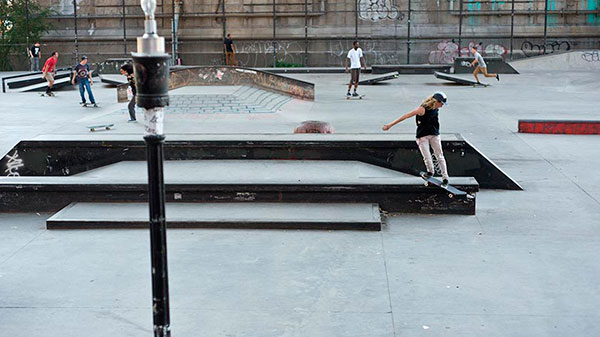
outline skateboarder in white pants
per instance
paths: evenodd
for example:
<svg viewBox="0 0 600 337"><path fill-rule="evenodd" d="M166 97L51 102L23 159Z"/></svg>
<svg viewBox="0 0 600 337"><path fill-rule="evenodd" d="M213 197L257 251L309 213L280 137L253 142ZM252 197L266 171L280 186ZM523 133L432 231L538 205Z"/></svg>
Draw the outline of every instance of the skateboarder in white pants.
<svg viewBox="0 0 600 337"><path fill-rule="evenodd" d="M443 184L448 184L448 175L446 163L443 153L442 148L439 130L439 109L447 103L447 97L445 93L441 92L436 92L425 100L419 107L388 124L385 124L382 129L387 131L397 124L416 115L417 132L416 130L417 143L425 164L427 171L427 177L434 176L435 170L430 150L431 147L438 162L441 170L443 180Z"/></svg>
<svg viewBox="0 0 600 337"><path fill-rule="evenodd" d="M350 68L351 78L348 87L347 96L360 96L357 92L358 85L361 65L361 61L364 69L366 70L366 63L363 54L362 50L359 46L359 42L354 40L353 44L353 48L348 52L345 64L346 73L348 73L349 60L350 62ZM353 94L349 93L353 84L354 86L354 90Z"/></svg>
<svg viewBox="0 0 600 337"><path fill-rule="evenodd" d="M475 63L478 63L478 65L475 69L473 73L474 76L478 84L480 82L477 75L480 71L481 72L483 73L485 77L495 77L499 82L499 75L497 74L488 74L487 70L487 66L483 58L479 52L478 53L477 49L476 45L475 45L471 47L471 50L474 56L474 60L470 63L469 67L473 67Z"/></svg>

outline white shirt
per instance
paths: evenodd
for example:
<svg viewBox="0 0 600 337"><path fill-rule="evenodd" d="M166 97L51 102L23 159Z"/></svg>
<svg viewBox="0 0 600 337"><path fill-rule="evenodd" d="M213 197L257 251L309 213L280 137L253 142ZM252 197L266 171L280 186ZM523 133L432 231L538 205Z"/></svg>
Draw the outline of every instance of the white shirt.
<svg viewBox="0 0 600 337"><path fill-rule="evenodd" d="M480 53L476 52L475 51L474 57L478 62L478 66L482 68L487 68L486 64L483 58Z"/></svg>
<svg viewBox="0 0 600 337"><path fill-rule="evenodd" d="M356 51L353 47L348 53L347 58L349 58L351 63L350 68L352 69L361 68L361 63L360 58L364 57L363 56L363 53L361 48L357 48Z"/></svg>

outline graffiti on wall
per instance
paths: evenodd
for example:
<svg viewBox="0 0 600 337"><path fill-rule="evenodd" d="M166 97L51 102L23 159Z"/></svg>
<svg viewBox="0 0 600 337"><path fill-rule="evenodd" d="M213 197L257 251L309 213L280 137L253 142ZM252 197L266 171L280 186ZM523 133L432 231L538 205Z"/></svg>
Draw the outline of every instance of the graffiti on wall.
<svg viewBox="0 0 600 337"><path fill-rule="evenodd" d="M236 54L237 60L241 66L250 67L256 67L271 66L273 63L274 53L276 56L276 60L279 62L293 64L302 64L303 60L304 46L297 42L276 41L274 44L272 41L259 41L255 42L243 42L239 44L236 44L237 52Z"/></svg>
<svg viewBox="0 0 600 337"><path fill-rule="evenodd" d="M360 39L360 47L363 51L367 64L396 64L403 63L404 61L405 54L398 51L397 47L387 41L368 39ZM333 41L329 40L329 47L326 53L330 59L334 59L337 64L343 66L347 56L348 51L351 49L351 41Z"/></svg>
<svg viewBox="0 0 600 337"><path fill-rule="evenodd" d="M584 51L586 52L582 52L581 55L582 59L587 62L600 62L600 52L598 51Z"/></svg>
<svg viewBox="0 0 600 337"><path fill-rule="evenodd" d="M521 45L521 50L526 57L543 55L546 54L551 54L560 51L567 51L571 49L571 46L569 42L565 40L547 41L544 45L544 43L537 44L526 40Z"/></svg>
<svg viewBox="0 0 600 337"><path fill-rule="evenodd" d="M404 14L399 11L397 5L396 0L358 0L358 15L361 20L366 20L374 22L378 22L382 20L404 20Z"/></svg>
<svg viewBox="0 0 600 337"><path fill-rule="evenodd" d="M481 43L477 43L473 41L470 42L459 50L458 43L451 41L444 40L438 44L435 50L431 51L429 54L429 63L434 64L453 64L456 57L467 57L471 55L471 49L474 45L479 53L486 56L502 56L507 53L507 49L501 45L492 43L485 46L485 49Z"/></svg>

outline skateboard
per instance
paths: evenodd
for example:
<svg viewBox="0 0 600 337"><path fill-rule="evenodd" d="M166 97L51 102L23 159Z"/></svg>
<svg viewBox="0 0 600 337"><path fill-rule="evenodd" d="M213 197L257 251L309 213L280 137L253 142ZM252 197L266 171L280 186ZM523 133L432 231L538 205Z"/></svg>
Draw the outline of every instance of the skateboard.
<svg viewBox="0 0 600 337"><path fill-rule="evenodd" d="M47 93L43 93L39 95L42 97L55 97L55 94L51 92L52 93L45 94Z"/></svg>
<svg viewBox="0 0 600 337"><path fill-rule="evenodd" d="M430 186L428 185L432 184L443 189L447 191L448 193L449 198L453 198L455 196L467 196L467 193L456 188L448 184L443 184L439 179L432 177L427 177L426 173L424 172L420 172L420 174L421 178L425 180L425 186Z"/></svg>
<svg viewBox="0 0 600 337"><path fill-rule="evenodd" d="M111 130L111 128L115 125L113 124L101 124L99 125L87 126L88 129L92 132L106 130Z"/></svg>
<svg viewBox="0 0 600 337"><path fill-rule="evenodd" d="M96 105L95 107L93 104L89 103L90 104L86 103L81 103L79 104L83 107L92 107L96 108L100 107Z"/></svg>
<svg viewBox="0 0 600 337"><path fill-rule="evenodd" d="M357 96L345 96L347 100L354 99L363 99L361 98L365 97L365 95L361 95Z"/></svg>
<svg viewBox="0 0 600 337"><path fill-rule="evenodd" d="M474 86L472 87L476 87L480 86L485 87L491 86L491 84L481 83L476 83L472 85Z"/></svg>

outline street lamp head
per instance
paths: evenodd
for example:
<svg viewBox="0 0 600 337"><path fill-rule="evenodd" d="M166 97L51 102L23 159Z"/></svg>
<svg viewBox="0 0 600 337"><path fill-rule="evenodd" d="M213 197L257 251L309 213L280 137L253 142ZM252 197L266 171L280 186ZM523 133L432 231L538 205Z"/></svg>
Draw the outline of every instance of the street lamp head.
<svg viewBox="0 0 600 337"><path fill-rule="evenodd" d="M156 8L156 0L141 0L141 6L145 14L146 18L146 20L154 20L154 16Z"/></svg>

